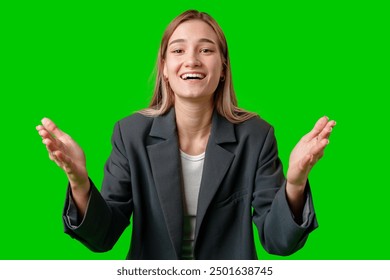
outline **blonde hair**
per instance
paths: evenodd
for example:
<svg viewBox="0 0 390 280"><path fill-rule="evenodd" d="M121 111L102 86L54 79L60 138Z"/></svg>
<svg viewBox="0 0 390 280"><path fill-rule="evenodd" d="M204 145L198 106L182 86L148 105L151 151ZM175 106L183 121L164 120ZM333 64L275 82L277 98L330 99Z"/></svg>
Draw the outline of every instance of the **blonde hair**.
<svg viewBox="0 0 390 280"><path fill-rule="evenodd" d="M218 46L220 50L223 66L224 78L220 82L214 94L214 105L218 113L223 116L232 123L240 123L258 115L242 109L237 106L237 101L233 86L227 44L226 39L222 30L216 21L206 13L195 10L188 10L176 17L167 27L163 35L156 64L157 72L153 97L148 108L141 110L140 113L147 116L154 117L167 113L174 104L174 95L172 90L168 83L164 78L163 74L164 64L164 60L166 55L168 42L175 29L182 23L191 20L200 20L206 23L213 29L217 36L218 40Z"/></svg>

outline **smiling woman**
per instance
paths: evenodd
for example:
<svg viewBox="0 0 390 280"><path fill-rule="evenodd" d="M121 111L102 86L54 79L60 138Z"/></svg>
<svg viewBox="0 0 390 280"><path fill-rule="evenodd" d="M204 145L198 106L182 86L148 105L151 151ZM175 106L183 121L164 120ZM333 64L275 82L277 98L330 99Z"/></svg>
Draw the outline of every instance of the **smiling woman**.
<svg viewBox="0 0 390 280"><path fill-rule="evenodd" d="M232 83L230 64L226 39L222 30L216 21L207 14L195 11L187 11L180 15L171 22L165 31L158 54L157 65L157 75L154 94L149 108L141 111L144 115L153 116L160 115L165 113L175 104L174 93L171 83L168 78L167 67L168 64L178 63L195 63L188 60L194 59L196 64L202 63L201 57L208 62L220 59L219 64L213 67L221 68L218 78L219 82L214 85L213 96L215 109L222 115L226 117L230 122L237 123L247 120L256 115L237 107L237 102ZM203 65L195 65L195 69L202 69ZM185 64L181 67L186 70Z"/></svg>
<svg viewBox="0 0 390 280"><path fill-rule="evenodd" d="M164 78L172 89L175 101L185 102L187 98L191 105L195 101L203 103L206 107L213 108L213 95L220 81L224 76L221 55L217 43L217 36L211 27L206 23L200 20L191 20L183 23L176 28L169 41L167 53L164 62Z"/></svg>
<svg viewBox="0 0 390 280"><path fill-rule="evenodd" d="M112 152L105 166L105 175L100 194L87 172L84 153L71 137L62 131L50 120L45 118L37 128L49 153L49 158L64 170L69 180L68 195L63 216L66 233L79 240L93 251L104 252L112 248L133 216L132 240L127 259L256 259L252 222L257 226L261 243L270 254L289 255L300 249L305 243L309 233L317 227L308 179L308 175L313 166L322 156L335 122L325 117L319 119L312 130L301 139L291 153L287 178L284 177L272 126L254 114L238 108L233 87L226 39L219 25L206 13L190 10L180 15L171 22L164 33L157 62L157 74L154 95L149 107L116 123L112 140Z"/></svg>

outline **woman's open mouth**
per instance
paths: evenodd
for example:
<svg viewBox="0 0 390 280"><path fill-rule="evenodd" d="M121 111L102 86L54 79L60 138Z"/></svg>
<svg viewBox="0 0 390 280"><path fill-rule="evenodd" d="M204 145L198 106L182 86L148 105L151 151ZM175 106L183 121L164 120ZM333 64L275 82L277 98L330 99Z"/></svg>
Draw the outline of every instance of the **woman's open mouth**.
<svg viewBox="0 0 390 280"><path fill-rule="evenodd" d="M181 79L186 80L202 80L205 76L204 74L200 73L185 73L180 76Z"/></svg>

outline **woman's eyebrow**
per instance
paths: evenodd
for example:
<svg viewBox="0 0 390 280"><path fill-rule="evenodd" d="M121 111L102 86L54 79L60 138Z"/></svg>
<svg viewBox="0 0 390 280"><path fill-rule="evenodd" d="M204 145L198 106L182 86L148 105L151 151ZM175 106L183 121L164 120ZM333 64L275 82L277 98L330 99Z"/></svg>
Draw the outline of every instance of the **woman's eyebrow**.
<svg viewBox="0 0 390 280"><path fill-rule="evenodd" d="M201 43L203 42L210 43L215 45L215 42L214 41L207 38L202 38L197 41ZM176 43L182 43L187 41L184 39L177 39L172 41L169 44L169 46Z"/></svg>
<svg viewBox="0 0 390 280"><path fill-rule="evenodd" d="M214 44L216 43L212 40L207 38L201 38L201 40L200 38L198 42L204 42Z"/></svg>

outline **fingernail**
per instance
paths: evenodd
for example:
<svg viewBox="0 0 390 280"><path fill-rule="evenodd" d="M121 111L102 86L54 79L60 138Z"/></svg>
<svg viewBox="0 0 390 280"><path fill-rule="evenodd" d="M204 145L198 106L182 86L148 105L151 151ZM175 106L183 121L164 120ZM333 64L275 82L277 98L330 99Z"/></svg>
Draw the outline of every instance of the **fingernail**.
<svg viewBox="0 0 390 280"><path fill-rule="evenodd" d="M324 117L328 120L329 120L329 117L325 115Z"/></svg>
<svg viewBox="0 0 390 280"><path fill-rule="evenodd" d="M41 120L42 124L45 124L47 122L47 118L46 117Z"/></svg>

